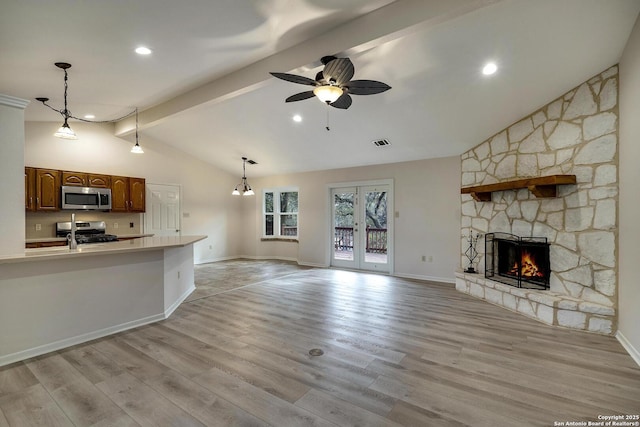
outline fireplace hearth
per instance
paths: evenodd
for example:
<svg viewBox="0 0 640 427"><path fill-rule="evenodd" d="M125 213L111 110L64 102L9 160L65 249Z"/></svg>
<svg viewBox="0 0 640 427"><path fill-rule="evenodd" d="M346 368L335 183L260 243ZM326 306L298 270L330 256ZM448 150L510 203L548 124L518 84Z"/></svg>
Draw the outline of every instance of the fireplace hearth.
<svg viewBox="0 0 640 427"><path fill-rule="evenodd" d="M521 237L507 233L486 233L485 238L485 277L514 287L541 290L549 289L550 268L549 245L545 237Z"/></svg>

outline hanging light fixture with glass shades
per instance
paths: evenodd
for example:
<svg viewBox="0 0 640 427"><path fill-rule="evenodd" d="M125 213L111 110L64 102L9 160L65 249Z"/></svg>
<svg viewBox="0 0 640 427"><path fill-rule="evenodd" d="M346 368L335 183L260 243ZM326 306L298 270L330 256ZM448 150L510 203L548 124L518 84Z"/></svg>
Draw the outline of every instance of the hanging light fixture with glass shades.
<svg viewBox="0 0 640 427"><path fill-rule="evenodd" d="M136 107L135 112L136 125L135 130L135 141L136 141L135 145L131 148L131 153L139 154L143 154L144 152L140 145L139 145L138 124L138 110Z"/></svg>
<svg viewBox="0 0 640 427"><path fill-rule="evenodd" d="M246 174L246 163L252 164L256 164L258 163L252 160L248 160L247 157L242 157L243 163L243 175L241 181L235 188L232 193L232 195L238 195L242 194L244 196L250 196L255 194L250 186L247 181Z"/></svg>
<svg viewBox="0 0 640 427"><path fill-rule="evenodd" d="M76 140L78 139L75 133L68 124L68 119L72 118L73 119L85 122L94 123L107 123L116 122L132 115L134 112L129 113L121 117L115 119L100 121L90 120L73 116L68 108L67 102L68 82L68 74L67 70L72 67L70 63L62 62L56 62L54 65L64 71L64 108L61 110L55 108L48 104L49 98L43 97L34 98L39 101L45 106L62 115L64 119L62 126L54 133L54 136L65 139ZM135 112L137 116L137 107Z"/></svg>

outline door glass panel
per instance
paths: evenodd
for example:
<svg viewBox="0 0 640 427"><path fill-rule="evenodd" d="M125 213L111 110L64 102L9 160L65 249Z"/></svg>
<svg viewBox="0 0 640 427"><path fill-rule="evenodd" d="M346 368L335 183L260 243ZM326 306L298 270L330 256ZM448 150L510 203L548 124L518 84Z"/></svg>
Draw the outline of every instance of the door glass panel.
<svg viewBox="0 0 640 427"><path fill-rule="evenodd" d="M354 261L354 213L355 193L351 192L339 192L334 194L334 258L337 260Z"/></svg>
<svg viewBox="0 0 640 427"><path fill-rule="evenodd" d="M364 261L367 263L387 264L387 191L367 191L365 194L365 201L364 205L366 225L365 248Z"/></svg>

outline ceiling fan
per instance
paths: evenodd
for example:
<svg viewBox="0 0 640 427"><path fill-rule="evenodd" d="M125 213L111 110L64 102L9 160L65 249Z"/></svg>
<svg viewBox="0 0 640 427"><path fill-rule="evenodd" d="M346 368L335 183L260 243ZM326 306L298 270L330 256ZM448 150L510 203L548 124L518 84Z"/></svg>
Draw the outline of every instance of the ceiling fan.
<svg viewBox="0 0 640 427"><path fill-rule="evenodd" d="M325 68L317 74L315 80L302 76L284 73L270 72L274 77L291 82L316 87L312 90L303 92L288 97L284 102L292 102L304 100L315 96L323 102L333 107L341 109L348 109L352 103L351 95L369 95L381 93L390 89L389 85L378 81L370 80L351 80L355 71L354 66L349 58L337 58L333 56L326 56L320 59Z"/></svg>

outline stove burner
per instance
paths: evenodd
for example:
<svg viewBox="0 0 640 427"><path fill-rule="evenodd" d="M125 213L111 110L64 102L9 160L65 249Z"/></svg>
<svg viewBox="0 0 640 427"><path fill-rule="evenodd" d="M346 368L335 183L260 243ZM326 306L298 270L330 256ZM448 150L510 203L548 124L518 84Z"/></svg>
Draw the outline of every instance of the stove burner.
<svg viewBox="0 0 640 427"><path fill-rule="evenodd" d="M118 240L117 236L108 234L91 234L85 235L81 234L76 236L76 242L79 244L93 243L112 242Z"/></svg>

